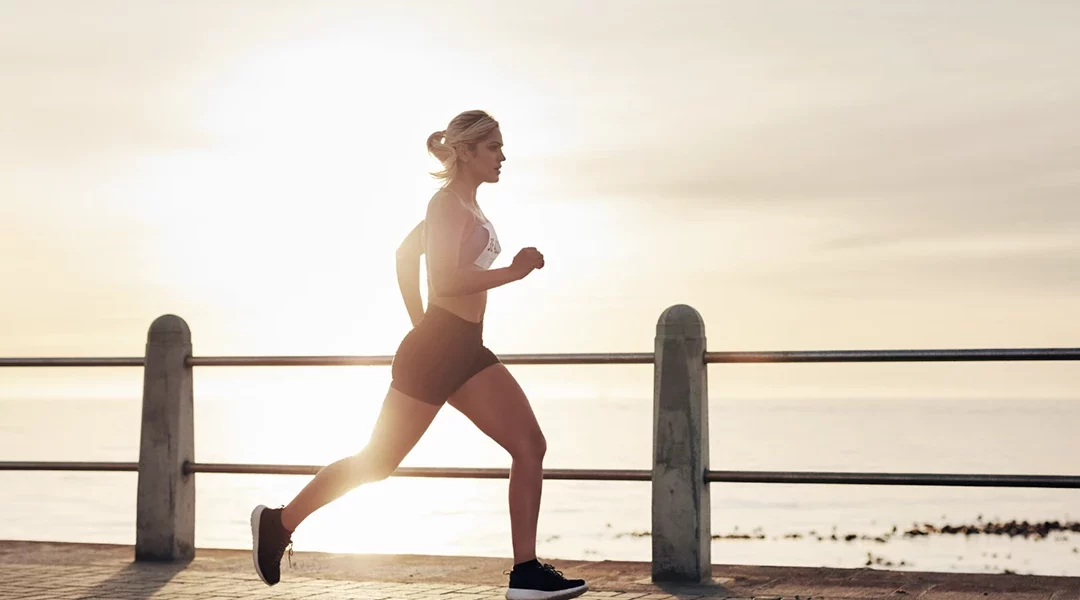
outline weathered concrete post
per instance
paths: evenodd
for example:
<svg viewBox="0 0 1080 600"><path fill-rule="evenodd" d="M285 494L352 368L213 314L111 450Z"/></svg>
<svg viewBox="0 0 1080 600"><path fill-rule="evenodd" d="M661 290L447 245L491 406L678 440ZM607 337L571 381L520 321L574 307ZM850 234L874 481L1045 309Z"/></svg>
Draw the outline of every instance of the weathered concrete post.
<svg viewBox="0 0 1080 600"><path fill-rule="evenodd" d="M135 557L136 561L189 561L194 557L195 477L183 473L184 461L194 461L194 434L192 369L185 362L191 355L191 338L189 326L178 316L164 315L155 320L149 329L145 359L138 485Z"/></svg>
<svg viewBox="0 0 1080 600"><path fill-rule="evenodd" d="M706 341L703 319L694 308L684 305L675 305L664 311L658 321L655 343L654 386L654 459L652 479L652 577L654 581L703 582L711 579L711 542L709 489L704 479L709 463L707 372L704 360Z"/></svg>

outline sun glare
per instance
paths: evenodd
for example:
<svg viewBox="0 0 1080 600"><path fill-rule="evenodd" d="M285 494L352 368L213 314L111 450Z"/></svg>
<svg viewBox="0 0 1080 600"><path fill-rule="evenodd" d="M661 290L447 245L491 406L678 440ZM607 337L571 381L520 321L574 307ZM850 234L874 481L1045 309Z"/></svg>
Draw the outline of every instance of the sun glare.
<svg viewBox="0 0 1080 600"><path fill-rule="evenodd" d="M278 312L284 304L292 311L280 318L304 321L307 335L321 330L324 339L305 339L324 351L391 352L407 321L397 294L392 251L420 217L437 183L426 174L438 167L422 148L425 138L463 108L486 107L511 126L506 136L516 162L512 180L483 193L502 221L500 227L518 247L541 243L516 232L544 210L536 193L535 156L552 152L558 129L540 126L545 117L531 112L536 102L508 74L492 79L488 73L453 68L467 59L426 33L394 28L370 30L345 34L326 32L318 37L260 49L222 72L206 97L202 129L214 142L206 148L151 158L148 178L169 214L156 216L178 238L198 230L201 243L189 245L178 270L189 272L189 280L209 283L215 292L232 287L272 295ZM290 343L287 326L261 343L276 347ZM222 256L252 257L229 269ZM468 64L485 65L486 58L469 57ZM357 298L364 299L365 314L357 314ZM385 310L401 317L388 320ZM510 261L510 250L499 261ZM183 212L171 209L180 202Z"/></svg>
<svg viewBox="0 0 1080 600"><path fill-rule="evenodd" d="M485 206L507 244L496 266L508 264L519 247L536 245L550 258L542 283L498 292L493 308L492 346L505 353L553 347L551 331L524 323L508 310L525 302L551 303L556 289L569 289L577 279L589 277L580 260L603 244L608 209L549 191L566 183L547 179L540 166L566 136L510 77L445 68L463 59L435 41L405 32L369 32L365 35L332 36L263 48L222 70L203 95L202 146L145 156L119 193L129 198L162 273L168 273L169 298L185 297L179 309L197 333L197 353L309 355L326 354L391 354L409 326L395 280L394 249L419 218L437 182L426 175L438 165L423 151L423 140L461 110L478 107L490 110L503 122L512 165L504 182L483 190ZM295 430L303 455L267 457L265 450L251 460L328 462L358 447L356 428L367 431L390 381L388 368L348 369L348 376L307 370L267 370L202 376L199 395L248 403L286 395L309 409ZM462 422L432 432L431 445L416 450L419 463L431 463L449 430L472 425ZM349 423L348 430L336 433L321 424L329 418ZM243 459L244 448L218 448L230 461ZM528 348L508 342L528 337Z"/></svg>

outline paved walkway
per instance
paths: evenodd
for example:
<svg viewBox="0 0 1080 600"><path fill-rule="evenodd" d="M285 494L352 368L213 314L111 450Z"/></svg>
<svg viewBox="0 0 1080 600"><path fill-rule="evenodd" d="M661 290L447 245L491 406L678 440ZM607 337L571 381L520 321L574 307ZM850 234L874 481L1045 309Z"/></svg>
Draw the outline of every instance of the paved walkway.
<svg viewBox="0 0 1080 600"><path fill-rule="evenodd" d="M56 599L175 600L319 599L324 600L503 600L507 561L491 558L345 555L296 553L293 569L285 565L281 584L268 588L254 575L248 552L201 549L196 560L186 565L134 563L132 547L120 546L0 541L0 597L4 600ZM895 572L866 569L816 569L771 567L715 566L712 585L670 586L651 584L648 563L613 562L550 561L569 575L586 577L593 588L583 599L646 600L718 600L722 599L847 600L915 599L926 600L1080 600L1080 578Z"/></svg>

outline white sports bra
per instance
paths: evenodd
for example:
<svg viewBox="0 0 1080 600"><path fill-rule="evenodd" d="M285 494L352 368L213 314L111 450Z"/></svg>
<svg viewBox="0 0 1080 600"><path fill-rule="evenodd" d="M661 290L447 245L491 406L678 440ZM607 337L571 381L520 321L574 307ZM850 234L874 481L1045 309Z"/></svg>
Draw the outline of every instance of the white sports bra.
<svg viewBox="0 0 1080 600"><path fill-rule="evenodd" d="M481 222L478 218L476 226L463 242L461 249L461 256L463 261L469 260L477 248L480 248L479 253L471 263L485 270L490 268L502 250L494 226L486 219Z"/></svg>
<svg viewBox="0 0 1080 600"><path fill-rule="evenodd" d="M474 225L471 229L467 229L463 236L459 250L459 256L460 264L464 265L471 264L485 270L489 269L501 252L501 246L496 232L493 225L486 218L470 209L469 212L473 215ZM468 207L458 194L449 188L443 188L454 194L468 209Z"/></svg>

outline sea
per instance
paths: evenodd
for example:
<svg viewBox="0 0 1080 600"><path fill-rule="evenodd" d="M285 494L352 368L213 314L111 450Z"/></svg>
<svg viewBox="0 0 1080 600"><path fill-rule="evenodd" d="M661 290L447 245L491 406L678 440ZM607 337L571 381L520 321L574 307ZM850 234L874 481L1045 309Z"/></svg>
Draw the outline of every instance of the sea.
<svg viewBox="0 0 1080 600"><path fill-rule="evenodd" d="M894 569L914 571L1080 575L1080 490L722 483L711 485L712 563ZM1056 398L740 398L712 385L709 404L710 468L727 470L840 471L1076 475L1079 455L1080 401ZM195 399L196 461L209 462L323 465L363 448L382 399L384 375L359 368L270 370L251 368L197 377ZM393 477L355 490L311 516L294 535L295 551L512 557L506 481ZM126 384L110 389L110 394L0 395L0 461L138 461L141 381L133 369ZM0 471L0 539L134 544L137 474ZM642 482L547 481L544 485L538 536L538 556L547 559L649 561L651 552L650 483ZM547 468L651 469L653 409L647 369L634 375L643 381L642 394L540 394L530 399L548 441ZM284 505L311 476L197 474L196 547L250 548L249 513L255 504ZM508 468L510 457L457 412L447 406L402 466Z"/></svg>

